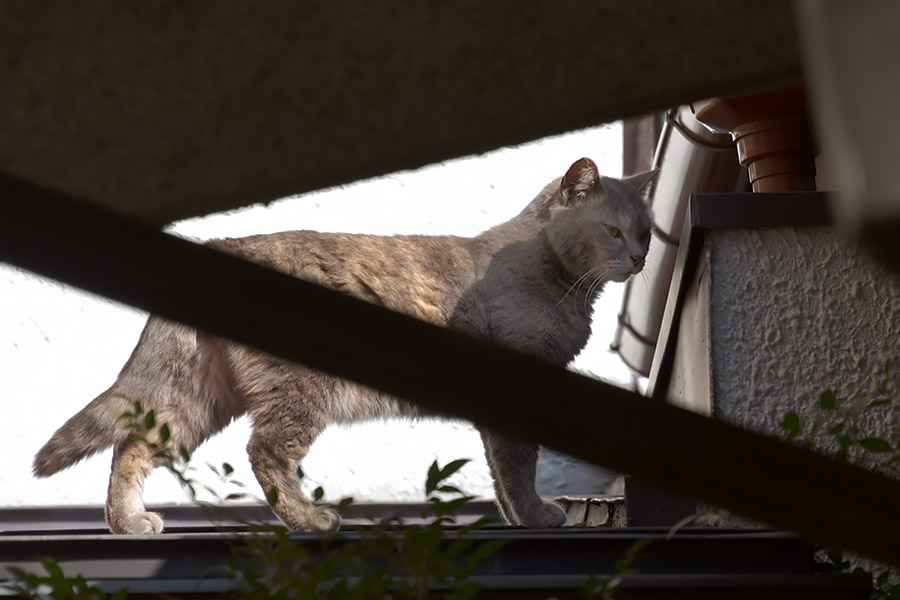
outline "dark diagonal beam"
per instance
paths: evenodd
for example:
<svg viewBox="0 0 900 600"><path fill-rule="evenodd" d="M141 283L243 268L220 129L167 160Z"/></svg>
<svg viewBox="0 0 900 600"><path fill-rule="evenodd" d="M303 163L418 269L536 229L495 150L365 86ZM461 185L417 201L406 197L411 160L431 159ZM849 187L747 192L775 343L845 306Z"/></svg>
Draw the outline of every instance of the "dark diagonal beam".
<svg viewBox="0 0 900 600"><path fill-rule="evenodd" d="M554 367L532 357L400 315L183 240L21 182L0 179L0 260L4 261L311 366L524 439L537 441L588 460L633 474L673 492L699 498L799 534L819 543L840 546L900 566L900 483L719 422Z"/></svg>

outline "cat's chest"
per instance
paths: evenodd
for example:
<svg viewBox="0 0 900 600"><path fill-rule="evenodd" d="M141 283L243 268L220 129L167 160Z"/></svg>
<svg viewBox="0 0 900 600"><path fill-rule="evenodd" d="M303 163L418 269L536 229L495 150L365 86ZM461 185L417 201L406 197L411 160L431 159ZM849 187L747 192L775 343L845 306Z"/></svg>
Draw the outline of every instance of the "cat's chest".
<svg viewBox="0 0 900 600"><path fill-rule="evenodd" d="M543 332L544 351L547 355L546 358L561 365L567 364L585 347L591 332L591 318L585 311L577 310L567 310L559 306L553 309Z"/></svg>
<svg viewBox="0 0 900 600"><path fill-rule="evenodd" d="M539 291L523 289L505 293L492 299L487 315L485 333L505 344L541 357L561 366L568 364L585 346L591 331L591 319L588 312L553 301Z"/></svg>

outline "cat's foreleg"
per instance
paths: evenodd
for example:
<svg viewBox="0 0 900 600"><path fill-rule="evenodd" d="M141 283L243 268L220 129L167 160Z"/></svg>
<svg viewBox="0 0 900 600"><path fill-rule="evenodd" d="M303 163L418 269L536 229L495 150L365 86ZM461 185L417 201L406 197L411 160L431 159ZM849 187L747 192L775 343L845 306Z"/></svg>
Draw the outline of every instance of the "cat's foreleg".
<svg viewBox="0 0 900 600"><path fill-rule="evenodd" d="M502 516L506 522L512 525L519 524L504 490L499 481L498 477L493 475L494 471L492 467L491 469L494 489L497 506ZM488 455L488 463L492 464L486 444L486 455Z"/></svg>
<svg viewBox="0 0 900 600"><path fill-rule="evenodd" d="M534 528L558 527L565 522L565 513L558 505L544 502L535 490L535 480L538 455L538 445L513 441L482 428L481 433L485 448L486 455L494 480L498 504L503 515L510 524Z"/></svg>

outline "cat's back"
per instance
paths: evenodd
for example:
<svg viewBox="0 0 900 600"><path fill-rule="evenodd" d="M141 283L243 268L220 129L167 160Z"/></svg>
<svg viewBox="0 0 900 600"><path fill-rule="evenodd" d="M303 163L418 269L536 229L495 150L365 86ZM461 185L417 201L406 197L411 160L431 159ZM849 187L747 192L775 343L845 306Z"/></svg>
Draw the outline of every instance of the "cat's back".
<svg viewBox="0 0 900 600"><path fill-rule="evenodd" d="M446 324L457 301L477 277L472 239L453 236L430 236L408 235L384 236L365 234L327 233L305 230L298 230L209 241L208 245L304 280L337 290L383 306L440 324Z"/></svg>

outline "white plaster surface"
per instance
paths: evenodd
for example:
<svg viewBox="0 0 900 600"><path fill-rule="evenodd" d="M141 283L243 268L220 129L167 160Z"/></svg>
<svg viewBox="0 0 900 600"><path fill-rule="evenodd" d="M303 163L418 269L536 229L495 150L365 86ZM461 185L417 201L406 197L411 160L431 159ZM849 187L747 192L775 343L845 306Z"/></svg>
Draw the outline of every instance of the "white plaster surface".
<svg viewBox="0 0 900 600"><path fill-rule="evenodd" d="M829 387L841 398L866 399L889 360L898 365L900 329L900 280L826 227L803 229L736 229L710 231L708 237L711 317L710 322L714 416L771 434L780 433L779 423L787 411L796 411L805 419L819 417L818 396ZM859 421L863 430L874 435L886 435L896 425L871 415Z"/></svg>
<svg viewBox="0 0 900 600"><path fill-rule="evenodd" d="M112 382L136 342L146 314L0 264L0 502L0 506L103 504L111 452L106 452L49 479L37 480L30 475L32 455L62 423ZM179 224L172 228L178 234L201 239L299 228L384 234L411 233L473 235L516 214L549 180L560 175L577 158L590 155L605 173L617 176L621 171L621 127L615 125L566 135L515 148L333 189L227 214ZM362 500L420 501L427 466L437 457L443 463L464 456L474 461L461 471L456 482L471 493L490 498L493 493L478 434L467 424L425 421L368 424L328 431L319 438L303 465L311 487L323 485L329 499L351 496ZM597 305L594 337L577 361L578 368L624 385L630 377L626 368L608 349L614 330L623 287L611 283ZM257 495L258 489L244 455L249 423L243 418L197 450L194 461L198 475L212 483L206 463L218 465L227 460L236 468L235 477ZM542 487L550 493L588 493L596 480L593 473L560 457L541 468ZM145 497L148 503L185 502L185 497L168 473L157 471L147 482Z"/></svg>

